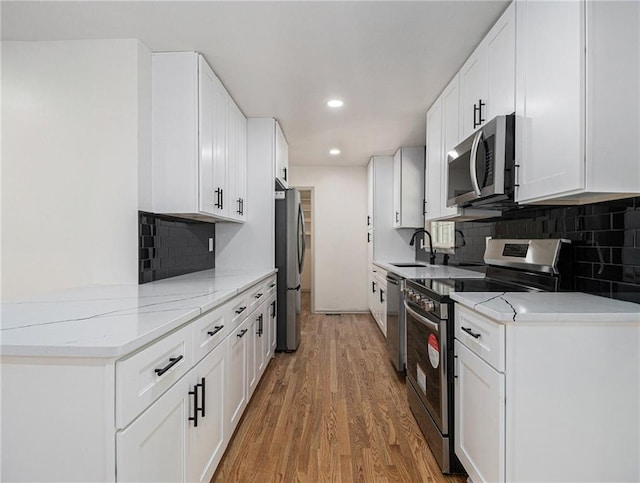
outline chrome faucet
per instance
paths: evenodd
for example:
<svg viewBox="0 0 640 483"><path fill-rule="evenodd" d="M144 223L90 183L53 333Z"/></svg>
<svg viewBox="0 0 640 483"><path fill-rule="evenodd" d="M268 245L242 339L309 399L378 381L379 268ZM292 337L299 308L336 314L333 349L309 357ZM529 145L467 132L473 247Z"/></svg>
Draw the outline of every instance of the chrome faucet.
<svg viewBox="0 0 640 483"><path fill-rule="evenodd" d="M420 233L424 233L428 236L429 240L430 260L430 264L433 265L435 264L435 252L433 249L432 237L429 231L425 229L417 229L413 234L409 243L411 245L409 246L414 246L416 236Z"/></svg>

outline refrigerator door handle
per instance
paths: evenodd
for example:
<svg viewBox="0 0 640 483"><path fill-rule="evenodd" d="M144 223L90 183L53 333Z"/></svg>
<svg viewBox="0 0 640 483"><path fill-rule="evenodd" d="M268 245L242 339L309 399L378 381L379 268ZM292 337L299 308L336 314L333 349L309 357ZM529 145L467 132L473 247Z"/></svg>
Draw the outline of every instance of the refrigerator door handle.
<svg viewBox="0 0 640 483"><path fill-rule="evenodd" d="M303 213L302 204L298 204L298 209L299 207L298 214L298 255L299 273L301 274L303 269L304 261L304 256L306 248L305 235L305 230L304 217Z"/></svg>

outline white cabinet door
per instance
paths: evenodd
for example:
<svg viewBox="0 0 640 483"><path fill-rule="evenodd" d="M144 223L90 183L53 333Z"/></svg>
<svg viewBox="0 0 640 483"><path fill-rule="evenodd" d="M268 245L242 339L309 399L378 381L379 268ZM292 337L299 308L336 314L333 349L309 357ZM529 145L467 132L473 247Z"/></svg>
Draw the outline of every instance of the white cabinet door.
<svg viewBox="0 0 640 483"><path fill-rule="evenodd" d="M248 367L249 372L248 377L248 390L249 398L251 397L259 381L264 364L264 356L262 344L262 336L264 324L264 304L256 310L250 318L251 322L250 327L248 343L249 344L248 351L249 356Z"/></svg>
<svg viewBox="0 0 640 483"><path fill-rule="evenodd" d="M226 413L225 422L228 423L229 434L233 433L242 415L247 403L248 398L247 393L247 363L248 355L247 350L248 346L249 318L234 330L227 338L228 354L229 359L226 383L225 400L225 407Z"/></svg>
<svg viewBox="0 0 640 483"><path fill-rule="evenodd" d="M275 353L277 342L277 300L275 292L269 299L270 314L269 319L269 341L270 347L269 354L269 358L273 357Z"/></svg>
<svg viewBox="0 0 640 483"><path fill-rule="evenodd" d="M189 476L188 481L203 483L210 481L223 454L230 435L225 429L225 376L228 370L227 361L227 344L223 341L205 357L193 370L192 387L198 384L198 426L191 425L189 433Z"/></svg>
<svg viewBox="0 0 640 483"><path fill-rule="evenodd" d="M394 228L418 228L424 226L424 215L423 211L424 199L425 146L418 147L401 147L394 156L393 186Z"/></svg>
<svg viewBox="0 0 640 483"><path fill-rule="evenodd" d="M584 57L581 53L584 48L584 2L542 2L528 1L518 3L517 18L518 25L517 48L518 65L516 75L516 161L519 186L516 191L516 201L525 202L568 192L585 187L584 121L583 102L585 93L584 78Z"/></svg>
<svg viewBox="0 0 640 483"><path fill-rule="evenodd" d="M247 216L247 121L242 112L238 110L238 152L236 170L236 203L238 204L236 212L236 218L241 221L245 221Z"/></svg>
<svg viewBox="0 0 640 483"><path fill-rule="evenodd" d="M456 366L455 371L455 419L456 423L455 452L473 482L505 482L505 376L494 369L455 339Z"/></svg>
<svg viewBox="0 0 640 483"><path fill-rule="evenodd" d="M225 197L228 204L227 213L230 218L237 218L239 214L239 205L237 191L238 164L239 150L239 118L241 114L233 100L228 97L227 100L228 104L227 119L227 141L226 145L227 153L227 192Z"/></svg>
<svg viewBox="0 0 640 483"><path fill-rule="evenodd" d="M487 85L486 120L492 120L495 116L515 113L515 2L513 2L493 27L487 36L486 41L487 69Z"/></svg>
<svg viewBox="0 0 640 483"><path fill-rule="evenodd" d="M219 175L214 168L214 153L216 140L216 131L214 127L215 91L215 75L202 56L199 56L199 108L198 112L199 118L199 207L201 212L209 214L218 214L219 195L217 190L218 186L214 184L214 177Z"/></svg>
<svg viewBox="0 0 640 483"><path fill-rule="evenodd" d="M179 381L125 429L116 434L117 478L119 482L150 482L167 481L178 482L185 481L187 474L185 455L189 452L188 439L189 426L193 424L188 418L193 416L195 400L189 393L192 389L189 377L184 377Z"/></svg>
<svg viewBox="0 0 640 483"><path fill-rule="evenodd" d="M446 187L442 185L441 175L443 167L442 132L442 96L436 100L427 113L426 122L426 155L425 178L425 220L429 220L438 219L441 215L441 211L443 191L446 191Z"/></svg>
<svg viewBox="0 0 640 483"><path fill-rule="evenodd" d="M459 100L460 93L459 82L459 76L456 75L442 93L442 142L441 175L441 182L442 190L440 200L441 206L440 210L442 217L449 217L457 215L459 211L457 207L447 207L448 191L448 166L447 155L450 150L454 149L461 140L460 135Z"/></svg>
<svg viewBox="0 0 640 483"><path fill-rule="evenodd" d="M515 109L515 2L512 2L460 70L460 104L459 113L460 119L461 139L465 139L486 122L498 115L511 114Z"/></svg>
<svg viewBox="0 0 640 483"><path fill-rule="evenodd" d="M214 191L220 197L216 200L214 212L221 216L227 216L230 211L229 206L230 201L227 180L227 162L228 156L227 147L227 129L228 125L229 97L224 87L215 75L213 75L213 125L214 133L213 156L213 179Z"/></svg>
<svg viewBox="0 0 640 483"><path fill-rule="evenodd" d="M486 116L481 116L486 112L487 90L487 62L486 49L485 45L481 44L480 45L462 67L460 71L460 114L461 136L463 140L470 135L487 120Z"/></svg>
<svg viewBox="0 0 640 483"><path fill-rule="evenodd" d="M373 226L374 197L374 172L375 174L374 165L374 158L371 158L367 166L367 228L372 230Z"/></svg>
<svg viewBox="0 0 640 483"><path fill-rule="evenodd" d="M275 176L286 189L288 186L288 179L289 175L288 170L289 169L288 162L288 145L280 125L277 121L275 124L276 133L275 131L275 149L276 171Z"/></svg>
<svg viewBox="0 0 640 483"><path fill-rule="evenodd" d="M400 149L394 154L393 161L393 227L397 228L401 226L401 213L402 209L401 202L402 176L402 154Z"/></svg>

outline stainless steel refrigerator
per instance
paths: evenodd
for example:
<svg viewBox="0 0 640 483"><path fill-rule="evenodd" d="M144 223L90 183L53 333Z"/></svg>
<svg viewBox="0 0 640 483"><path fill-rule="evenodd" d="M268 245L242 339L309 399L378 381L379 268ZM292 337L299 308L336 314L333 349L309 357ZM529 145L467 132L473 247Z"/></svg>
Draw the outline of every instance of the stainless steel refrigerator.
<svg viewBox="0 0 640 483"><path fill-rule="evenodd" d="M300 315L301 274L303 267L305 247L305 233L304 218L300 200L300 193L295 189L276 190L275 213L275 236L277 279L277 351L295 351L300 343L301 328Z"/></svg>

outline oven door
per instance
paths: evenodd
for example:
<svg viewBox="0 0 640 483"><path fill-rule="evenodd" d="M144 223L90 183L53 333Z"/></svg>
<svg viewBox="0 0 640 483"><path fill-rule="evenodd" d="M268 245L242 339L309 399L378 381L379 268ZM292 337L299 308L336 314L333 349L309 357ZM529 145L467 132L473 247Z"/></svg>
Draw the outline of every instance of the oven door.
<svg viewBox="0 0 640 483"><path fill-rule="evenodd" d="M449 434L447 366L447 325L446 320L441 320L429 313L418 312L405 300L407 336L407 377L433 420L443 435Z"/></svg>

